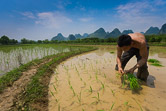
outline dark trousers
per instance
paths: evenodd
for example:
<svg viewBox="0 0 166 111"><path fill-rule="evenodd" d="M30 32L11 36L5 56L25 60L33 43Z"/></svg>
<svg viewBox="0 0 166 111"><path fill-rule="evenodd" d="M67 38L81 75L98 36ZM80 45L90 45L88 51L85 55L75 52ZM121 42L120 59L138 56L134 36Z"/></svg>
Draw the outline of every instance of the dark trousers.
<svg viewBox="0 0 166 111"><path fill-rule="evenodd" d="M131 48L130 50L123 53L121 57L122 69L124 69L129 60L135 55L137 59L137 63L141 58L141 57L139 53L139 49L135 48ZM142 80L146 81L149 74L148 69L147 63L144 64L144 65L138 68L137 77L138 78ZM116 64L115 70L118 70L118 65ZM149 47L147 46L148 54L149 52Z"/></svg>

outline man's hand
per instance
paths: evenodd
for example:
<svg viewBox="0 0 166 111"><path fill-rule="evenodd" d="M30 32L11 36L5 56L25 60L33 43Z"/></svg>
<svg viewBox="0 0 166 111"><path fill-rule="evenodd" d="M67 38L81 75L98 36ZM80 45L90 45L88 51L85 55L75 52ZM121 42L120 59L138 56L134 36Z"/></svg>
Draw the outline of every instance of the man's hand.
<svg viewBox="0 0 166 111"><path fill-rule="evenodd" d="M118 68L120 69L118 70L120 74L124 74L124 70L122 68Z"/></svg>
<svg viewBox="0 0 166 111"><path fill-rule="evenodd" d="M133 68L132 68L128 70L123 71L126 73L130 73L133 74L135 69Z"/></svg>

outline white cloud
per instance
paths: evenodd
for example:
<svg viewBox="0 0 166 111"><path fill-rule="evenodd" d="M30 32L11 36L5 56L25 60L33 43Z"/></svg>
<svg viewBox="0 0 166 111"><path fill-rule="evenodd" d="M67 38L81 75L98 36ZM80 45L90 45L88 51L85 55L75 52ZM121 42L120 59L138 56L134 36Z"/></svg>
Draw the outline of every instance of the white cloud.
<svg viewBox="0 0 166 111"><path fill-rule="evenodd" d="M152 2L145 1L141 1L143 2L126 3L128 4L118 6L116 9L117 10L117 14L116 17L119 18L119 24L118 22L117 27L120 27L121 29L125 29L127 28L132 29L138 32L147 30L150 26L158 26L158 27L165 23L165 17L163 18L161 14L161 16L157 16L153 13L157 13L158 12L158 8L159 2L157 5L156 1L150 1ZM160 0L160 4L161 2L161 0Z"/></svg>
<svg viewBox="0 0 166 111"><path fill-rule="evenodd" d="M36 18L32 12L24 12L20 14L22 14L22 15L28 18L32 19Z"/></svg>
<svg viewBox="0 0 166 111"><path fill-rule="evenodd" d="M94 18L80 18L79 20L82 22L88 22L92 20Z"/></svg>
<svg viewBox="0 0 166 111"><path fill-rule="evenodd" d="M35 23L38 24L44 25L45 27L50 28L57 28L55 29L62 28L64 26L66 25L64 24L70 23L73 21L69 18L63 15L58 12L41 12L43 13L38 13L37 16L38 17Z"/></svg>

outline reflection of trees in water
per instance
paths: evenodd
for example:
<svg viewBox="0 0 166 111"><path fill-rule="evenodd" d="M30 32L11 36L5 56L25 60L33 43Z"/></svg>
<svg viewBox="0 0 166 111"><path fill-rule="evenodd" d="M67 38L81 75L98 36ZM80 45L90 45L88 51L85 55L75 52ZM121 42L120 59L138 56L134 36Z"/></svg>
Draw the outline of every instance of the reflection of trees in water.
<svg viewBox="0 0 166 111"><path fill-rule="evenodd" d="M166 53L158 53L158 57L161 58L166 58Z"/></svg>
<svg viewBox="0 0 166 111"><path fill-rule="evenodd" d="M105 47L99 47L99 49L95 51L96 55L101 56L102 56L106 53L113 51L117 51L115 49L117 48L113 48L111 45L111 47L107 46ZM114 47L116 47L115 45Z"/></svg>

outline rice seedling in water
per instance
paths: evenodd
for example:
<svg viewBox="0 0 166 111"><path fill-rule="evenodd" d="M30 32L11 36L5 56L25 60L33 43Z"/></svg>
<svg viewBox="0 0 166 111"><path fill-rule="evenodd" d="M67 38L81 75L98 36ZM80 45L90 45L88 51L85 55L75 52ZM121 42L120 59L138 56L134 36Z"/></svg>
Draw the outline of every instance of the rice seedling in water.
<svg viewBox="0 0 166 111"><path fill-rule="evenodd" d="M98 75L97 74L95 75L96 81L98 81Z"/></svg>
<svg viewBox="0 0 166 111"><path fill-rule="evenodd" d="M125 85L126 75L125 74L121 77L123 78L122 81L123 79L122 83L122 87L123 89Z"/></svg>
<svg viewBox="0 0 166 111"><path fill-rule="evenodd" d="M120 74L118 73L116 73L116 77L119 78L120 76Z"/></svg>
<svg viewBox="0 0 166 111"><path fill-rule="evenodd" d="M112 54L115 52L113 51L109 52Z"/></svg>
<svg viewBox="0 0 166 111"><path fill-rule="evenodd" d="M104 78L107 78L105 72L104 74Z"/></svg>
<svg viewBox="0 0 166 111"><path fill-rule="evenodd" d="M93 90L91 86L90 85L90 89L85 90L89 92L92 93L93 91Z"/></svg>
<svg viewBox="0 0 166 111"><path fill-rule="evenodd" d="M102 89L104 90L105 89L105 85L101 82Z"/></svg>
<svg viewBox="0 0 166 111"><path fill-rule="evenodd" d="M54 84L53 86L55 91L57 92L57 90Z"/></svg>
<svg viewBox="0 0 166 111"><path fill-rule="evenodd" d="M157 66L161 67L162 65L159 63L161 62L156 59L148 59L148 63L149 61L150 65Z"/></svg>
<svg viewBox="0 0 166 111"><path fill-rule="evenodd" d="M50 91L52 96L54 96L55 97L52 91Z"/></svg>
<svg viewBox="0 0 166 111"><path fill-rule="evenodd" d="M70 86L70 89L72 90L74 97L76 94L72 86Z"/></svg>
<svg viewBox="0 0 166 111"><path fill-rule="evenodd" d="M81 97L81 91L78 96L77 94L78 103L81 105L82 104Z"/></svg>
<svg viewBox="0 0 166 111"><path fill-rule="evenodd" d="M98 91L97 96L91 97L96 99L96 101L91 104L98 104L100 101L100 96Z"/></svg>
<svg viewBox="0 0 166 111"><path fill-rule="evenodd" d="M60 105L58 105L58 111L60 111Z"/></svg>
<svg viewBox="0 0 166 111"><path fill-rule="evenodd" d="M125 84L125 80L127 80L129 84L130 89L132 90L136 90L140 88L140 86L138 82L138 80L133 74L127 73L129 74L124 74L122 78L123 80L122 86L124 89Z"/></svg>
<svg viewBox="0 0 166 111"><path fill-rule="evenodd" d="M135 101L139 106L141 110L142 111L143 111L142 107L141 106L136 100L136 99L133 98Z"/></svg>
<svg viewBox="0 0 166 111"><path fill-rule="evenodd" d="M91 80L92 76L90 74L89 76L89 80Z"/></svg>
<svg viewBox="0 0 166 111"><path fill-rule="evenodd" d="M75 65L75 69L78 75L79 77L80 75L80 74L76 66Z"/></svg>
<svg viewBox="0 0 166 111"><path fill-rule="evenodd" d="M128 72L127 77L128 79L127 80L129 81L130 85L130 89L135 90L139 89L140 87L139 82L138 84L138 80L133 74L129 74Z"/></svg>
<svg viewBox="0 0 166 111"><path fill-rule="evenodd" d="M112 95L115 96L115 94L114 90L111 89Z"/></svg>
<svg viewBox="0 0 166 111"><path fill-rule="evenodd" d="M110 110L111 111L112 111L112 110L114 106L115 102L114 102L111 107Z"/></svg>

